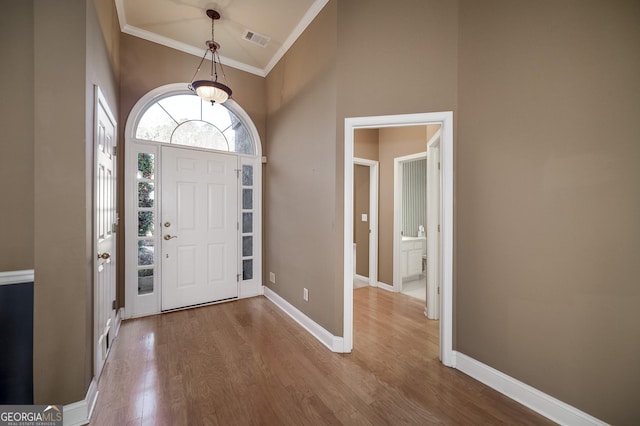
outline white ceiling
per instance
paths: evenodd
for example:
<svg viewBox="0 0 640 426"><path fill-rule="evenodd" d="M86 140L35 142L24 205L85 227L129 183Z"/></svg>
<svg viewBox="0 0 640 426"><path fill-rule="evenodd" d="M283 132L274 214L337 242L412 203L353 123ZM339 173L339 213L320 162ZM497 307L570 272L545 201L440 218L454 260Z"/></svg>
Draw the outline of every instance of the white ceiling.
<svg viewBox="0 0 640 426"><path fill-rule="evenodd" d="M222 19L215 21L215 41L221 45L219 52L222 64L265 77L329 0L222 0L215 2L204 0L115 0L120 26L123 32L201 57L206 49L205 41L211 39L211 20L206 14L206 9L214 9L220 13ZM247 30L270 38L268 44L264 47L243 39Z"/></svg>

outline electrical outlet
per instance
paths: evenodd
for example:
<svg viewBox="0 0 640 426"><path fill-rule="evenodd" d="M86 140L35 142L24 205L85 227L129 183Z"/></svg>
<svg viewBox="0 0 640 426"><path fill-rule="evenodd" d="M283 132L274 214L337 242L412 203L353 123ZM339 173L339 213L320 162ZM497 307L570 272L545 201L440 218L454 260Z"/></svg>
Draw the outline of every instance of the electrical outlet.
<svg viewBox="0 0 640 426"><path fill-rule="evenodd" d="M307 288L304 288L303 291L303 297L304 301L308 302L309 300L309 292Z"/></svg>
<svg viewBox="0 0 640 426"><path fill-rule="evenodd" d="M269 274L269 278L270 282L275 284L276 282L276 278L275 273L271 272Z"/></svg>

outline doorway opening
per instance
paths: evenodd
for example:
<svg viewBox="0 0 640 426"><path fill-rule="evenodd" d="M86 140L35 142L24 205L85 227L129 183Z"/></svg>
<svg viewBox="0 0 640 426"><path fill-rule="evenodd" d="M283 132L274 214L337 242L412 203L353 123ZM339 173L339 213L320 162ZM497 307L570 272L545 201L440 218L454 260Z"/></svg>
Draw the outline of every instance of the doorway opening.
<svg viewBox="0 0 640 426"><path fill-rule="evenodd" d="M366 129L439 124L441 133L440 156L441 173L440 210L440 227L439 240L441 256L438 260L441 273L441 288L439 301L440 309L440 359L443 365L454 366L452 342L452 293L453 227L453 112L443 112L384 116L345 118L345 151L344 224L345 228L344 237L344 301L343 348L344 352L351 352L353 345L353 229L354 207L353 203L354 179L353 161L354 157L354 134L357 129Z"/></svg>
<svg viewBox="0 0 640 426"><path fill-rule="evenodd" d="M426 152L419 152L411 155L394 158L394 189L393 256L393 290L426 301L426 254L427 238L426 234L427 192L426 180L427 170Z"/></svg>
<svg viewBox="0 0 640 426"><path fill-rule="evenodd" d="M378 217L379 165L378 161L362 158L354 158L354 232L353 236L354 264L354 288L378 285Z"/></svg>

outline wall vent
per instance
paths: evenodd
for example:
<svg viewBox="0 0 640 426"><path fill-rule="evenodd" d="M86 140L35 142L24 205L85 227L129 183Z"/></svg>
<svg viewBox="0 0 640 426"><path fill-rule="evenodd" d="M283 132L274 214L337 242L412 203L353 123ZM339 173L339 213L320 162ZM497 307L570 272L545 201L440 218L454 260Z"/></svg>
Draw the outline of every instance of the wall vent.
<svg viewBox="0 0 640 426"><path fill-rule="evenodd" d="M262 47L266 47L270 40L270 37L254 32L255 31L246 30L243 38L246 40L256 44Z"/></svg>

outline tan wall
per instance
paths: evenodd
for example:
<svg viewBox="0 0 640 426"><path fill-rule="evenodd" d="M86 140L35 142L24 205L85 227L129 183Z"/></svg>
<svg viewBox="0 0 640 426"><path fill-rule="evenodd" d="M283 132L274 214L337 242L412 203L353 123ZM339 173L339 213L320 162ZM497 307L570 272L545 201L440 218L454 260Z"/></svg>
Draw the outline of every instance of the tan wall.
<svg viewBox="0 0 640 426"><path fill-rule="evenodd" d="M89 238L86 227L86 160L85 127L86 5L80 1L66 1L64 7L47 1L34 1L34 38L47 43L35 43L34 88L36 92L34 129L35 135L35 244L34 248L35 270L34 305L34 399L36 403L68 403L81 400L85 395L85 364L90 358L87 348L86 334L87 330L87 281L90 266L87 262L86 244Z"/></svg>
<svg viewBox="0 0 640 426"><path fill-rule="evenodd" d="M640 322L637 315L640 298L640 60L640 3L636 1L482 1L466 0L461 2L458 136L456 177L457 350L485 363L609 423L631 425L640 422L640 337Z"/></svg>
<svg viewBox="0 0 640 426"><path fill-rule="evenodd" d="M37 404L51 403L66 404L83 400L93 375L92 329L93 313L92 275L93 271L93 199L93 118L94 84L100 86L114 111L117 104L117 83L93 3L80 0L69 0L62 3L36 0L34 4L34 22L32 29L35 40L47 40L35 44L33 87L36 94L34 108L34 197L35 215L34 254L35 276L34 299L34 399Z"/></svg>
<svg viewBox="0 0 640 426"><path fill-rule="evenodd" d="M120 140L124 142L124 131L131 109L140 98L153 89L164 85L183 82L188 83L196 69L199 59L195 56L129 35L120 33L120 111L119 120ZM266 129L266 96L264 78L229 67L225 67L227 82L233 91L232 98L248 113L256 127L261 138L263 155L265 151ZM124 307L124 268L120 266L118 275L118 305ZM124 180L122 177L119 184L120 193L119 203L122 219L124 215ZM125 253L124 238L120 238L118 248L120 265L124 265ZM120 143L119 166L122 171L124 163L124 143ZM124 220L121 220L121 229L125 228Z"/></svg>
<svg viewBox="0 0 640 426"><path fill-rule="evenodd" d="M392 127L379 129L379 152L380 168L379 191L379 238L378 251L379 255L378 274L378 281L393 286L393 238L394 216L394 162L395 158L426 151L427 135L427 126L408 126L406 127Z"/></svg>
<svg viewBox="0 0 640 426"><path fill-rule="evenodd" d="M356 246L356 273L364 277L369 277L369 251L370 205L370 170L368 166L360 165L354 165L354 234L353 239ZM362 218L363 213L367 215L367 221L363 223Z"/></svg>
<svg viewBox="0 0 640 426"><path fill-rule="evenodd" d="M276 284L263 280L266 285L332 333L341 334L342 325L336 323L335 316L343 310L335 302L335 296L343 287L336 282L335 230L336 112L335 50L336 46L336 1L330 1L267 77L268 121L268 137L265 194L265 274L276 273ZM303 302L303 288L309 288L309 302Z"/></svg>
<svg viewBox="0 0 640 426"><path fill-rule="evenodd" d="M374 128L372 129L357 129L354 133L354 158L360 158L378 161L379 157L379 148L378 144L379 134L378 129Z"/></svg>
<svg viewBox="0 0 640 426"><path fill-rule="evenodd" d="M112 69L116 76L119 76L120 68L120 27L114 0L93 0L94 5L103 37L105 47L108 53L108 58Z"/></svg>
<svg viewBox="0 0 640 426"><path fill-rule="evenodd" d="M0 211L0 271L20 270L33 268L34 173L33 159L34 139L33 121L34 117L33 72L34 37L33 30L33 1L6 2L0 15L0 40L2 40L2 64L0 71L0 126L2 132L0 147L0 194L2 207Z"/></svg>

